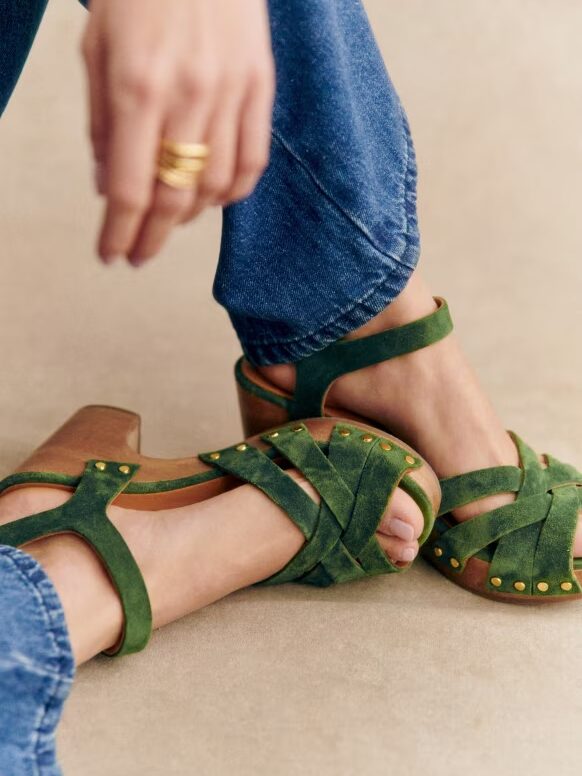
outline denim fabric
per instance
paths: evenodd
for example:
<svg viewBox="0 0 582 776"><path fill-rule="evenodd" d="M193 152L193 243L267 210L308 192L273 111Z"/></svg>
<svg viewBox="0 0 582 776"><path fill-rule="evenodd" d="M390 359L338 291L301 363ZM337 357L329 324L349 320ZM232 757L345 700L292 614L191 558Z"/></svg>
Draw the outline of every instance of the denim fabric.
<svg viewBox="0 0 582 776"><path fill-rule="evenodd" d="M331 343L376 315L402 291L418 261L419 239L416 212L416 162L406 117L388 76L360 0L270 0L273 45L277 71L277 88L270 164L252 197L225 210L221 254L214 290L216 299L227 308L246 354L253 362L262 364L295 361Z"/></svg>
<svg viewBox="0 0 582 776"><path fill-rule="evenodd" d="M74 663L62 606L53 585L37 562L30 556L16 549L0 546L0 775L5 776L58 776L61 772L55 757L55 729L61 715L63 705L69 693L74 673Z"/></svg>
<svg viewBox="0 0 582 776"><path fill-rule="evenodd" d="M419 239L416 211L416 160L407 121L374 39L361 0L269 0L272 34L277 73L277 85L270 165L249 199L225 209L221 251L214 287L215 298L226 308L249 360L261 364L296 361L325 346L374 317L403 290L418 261ZM12 89L44 9L45 0L0 0L0 109Z"/></svg>
<svg viewBox="0 0 582 776"><path fill-rule="evenodd" d="M37 30L43 16L48 0L0 0L0 116L3 113L26 60Z"/></svg>

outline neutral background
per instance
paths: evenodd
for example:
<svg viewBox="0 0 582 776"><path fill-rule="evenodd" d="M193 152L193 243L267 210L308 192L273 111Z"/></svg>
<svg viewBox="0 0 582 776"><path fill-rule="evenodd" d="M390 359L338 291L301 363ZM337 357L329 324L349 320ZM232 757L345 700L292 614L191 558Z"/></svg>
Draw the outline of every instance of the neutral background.
<svg viewBox="0 0 582 776"><path fill-rule="evenodd" d="M157 633L146 653L119 662L98 659L81 669L60 730L60 753L66 776L227 776L378 776L382 774L504 776L579 773L582 756L582 605L522 609L488 602L464 593L421 563L408 575L320 591L294 587L241 593ZM580 59L582 5L575 0L405 0L370 0L367 4L392 75L410 114L420 162L420 204L425 270L437 291L449 297L463 341L507 423L535 445L582 465L581 259L582 253L582 63ZM3 375L0 384L0 466L6 472L80 405L97 402L127 406L144 414L146 453L174 456L231 443L241 435L230 368L239 351L225 314L210 298L221 218L213 213L176 235L162 257L142 272L125 266L102 269L91 251L101 206L91 189L82 75L77 49L85 13L72 1L53 3L27 69L0 129L0 220L3 266L0 300Z"/></svg>

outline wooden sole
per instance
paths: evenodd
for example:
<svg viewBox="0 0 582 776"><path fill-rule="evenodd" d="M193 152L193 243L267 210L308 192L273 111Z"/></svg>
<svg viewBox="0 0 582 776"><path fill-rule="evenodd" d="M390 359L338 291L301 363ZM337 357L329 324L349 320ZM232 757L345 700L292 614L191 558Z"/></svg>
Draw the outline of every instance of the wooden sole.
<svg viewBox="0 0 582 776"><path fill-rule="evenodd" d="M566 595L526 595L519 593L492 592L486 588L490 573L490 563L474 557L468 560L463 571L457 572L440 563L437 558L433 556L428 549L422 553L423 558L448 579L455 584L472 593L494 601L518 605L540 605L552 603L565 603L582 599L582 594L574 593ZM582 586L582 569L575 569L575 575Z"/></svg>
<svg viewBox="0 0 582 776"><path fill-rule="evenodd" d="M123 409L99 405L91 405L80 409L41 445L17 468L16 472L52 472L78 478L84 470L86 461L94 459L112 460L121 463L137 463L140 467L131 484L179 480L216 471L196 457L165 459L145 456L139 451L141 421L139 415ZM157 493L131 494L123 493L113 502L126 508L155 510L168 509L200 502L241 485L240 480L228 474L202 482ZM407 476L418 484L426 493L436 515L440 504L440 487L437 477L429 465L421 459L423 464L420 468L409 471ZM339 420L333 418L317 418L303 421L314 438L320 442L326 442ZM400 446L417 458L421 457L411 447L367 424L350 420L350 425ZM270 446L262 441L259 434L247 438L248 443L263 451L269 450ZM36 487L36 485L25 484L12 487ZM50 486L64 488L59 484Z"/></svg>
<svg viewBox="0 0 582 776"><path fill-rule="evenodd" d="M289 415L285 408L269 401L254 393L249 392L237 381L237 391L243 429L246 436L250 436L262 433L268 428L289 422ZM252 367L247 361L243 360L241 364L242 373L248 380L263 389L278 396L282 399L291 400L292 395L280 389L265 378ZM343 419L352 422L367 424L367 420L361 416L333 406L325 405L325 416Z"/></svg>

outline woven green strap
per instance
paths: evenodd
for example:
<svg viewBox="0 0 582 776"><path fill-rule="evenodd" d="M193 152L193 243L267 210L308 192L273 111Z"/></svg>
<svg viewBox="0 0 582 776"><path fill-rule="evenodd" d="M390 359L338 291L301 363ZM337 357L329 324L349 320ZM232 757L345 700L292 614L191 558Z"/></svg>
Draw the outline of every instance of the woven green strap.
<svg viewBox="0 0 582 776"><path fill-rule="evenodd" d="M582 592L574 572L572 551L579 511L582 506L582 473L550 456L544 456L547 466L541 463L538 455L517 436L513 435L520 459L520 467L498 467L449 478L441 483L444 497L441 514L490 495L508 492L517 493L513 503L450 527L440 519L431 549L440 562L457 571L463 570L469 558L488 548L492 550L486 590L526 595L565 595Z"/></svg>
<svg viewBox="0 0 582 776"><path fill-rule="evenodd" d="M67 532L76 534L84 538L98 554L108 572L120 598L125 618L125 626L121 644L111 654L119 656L138 651L145 647L151 635L152 625L151 609L147 590L140 571L124 539L108 518L106 512L107 507L127 486L138 469L138 465L113 462L89 461L72 497L62 506L0 526L0 544L17 547L45 536ZM54 478L52 474L31 473L28 482L33 483L52 482Z"/></svg>
<svg viewBox="0 0 582 776"><path fill-rule="evenodd" d="M289 405L290 418L295 419L321 416L326 393L332 383L342 375L424 348L446 337L452 331L453 326L448 306L445 300L437 298L437 310L428 316L400 327L355 340L340 340L296 363L296 381L295 394Z"/></svg>
<svg viewBox="0 0 582 776"><path fill-rule="evenodd" d="M423 465L419 459L412 460L407 451L348 424L337 425L334 429L325 450L315 441L303 423L276 429L263 437L278 453L303 474L319 494L321 500L319 506L308 496L300 485L263 452L245 443L200 456L203 461L259 488L287 512L305 536L306 542L297 555L279 572L262 584L277 584L293 581L322 586L381 573L400 571L388 561L377 542L375 532L387 506L388 499L408 471Z"/></svg>

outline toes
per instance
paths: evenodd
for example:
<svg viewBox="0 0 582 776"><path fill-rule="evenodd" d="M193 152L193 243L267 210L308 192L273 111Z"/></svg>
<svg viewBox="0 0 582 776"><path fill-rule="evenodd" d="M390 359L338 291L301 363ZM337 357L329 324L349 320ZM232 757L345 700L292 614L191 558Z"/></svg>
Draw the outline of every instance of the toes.
<svg viewBox="0 0 582 776"><path fill-rule="evenodd" d="M378 532L389 537L396 537L404 542L410 543L418 539L423 531L424 523L423 515L418 505L406 492L399 488L394 493L388 504L385 514L378 528Z"/></svg>
<svg viewBox="0 0 582 776"><path fill-rule="evenodd" d="M405 541L396 537L391 537L381 534L377 534L377 540L385 553L392 562L396 564L407 564L412 562L418 554L419 550L419 546L417 541Z"/></svg>

